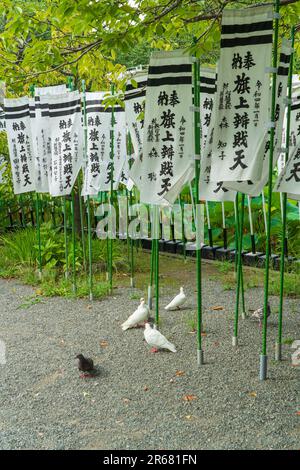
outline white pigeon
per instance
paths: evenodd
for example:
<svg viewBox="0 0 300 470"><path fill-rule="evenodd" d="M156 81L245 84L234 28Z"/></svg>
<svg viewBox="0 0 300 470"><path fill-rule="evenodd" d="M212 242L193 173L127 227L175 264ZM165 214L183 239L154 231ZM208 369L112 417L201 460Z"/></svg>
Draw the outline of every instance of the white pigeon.
<svg viewBox="0 0 300 470"><path fill-rule="evenodd" d="M254 311L254 312L251 316L251 318L253 318L259 321L259 325L261 328L264 317L264 307L261 307ZM271 314L271 308L269 302L267 305L267 319Z"/></svg>
<svg viewBox="0 0 300 470"><path fill-rule="evenodd" d="M180 293L174 297L174 298L165 308L165 310L168 310L179 309L182 304L186 301L186 296L184 292L183 287L180 287Z"/></svg>
<svg viewBox="0 0 300 470"><path fill-rule="evenodd" d="M130 328L132 328L143 322L145 322L148 318L150 314L149 308L145 303L145 301L142 297L140 300L140 304L138 307L121 326L122 330L124 331Z"/></svg>
<svg viewBox="0 0 300 470"><path fill-rule="evenodd" d="M157 330L156 326L152 329L151 326L148 322L145 324L144 337L146 341L152 348L151 352L157 352L159 348L160 349L167 349L174 353L177 351L176 350L175 346L171 343Z"/></svg>

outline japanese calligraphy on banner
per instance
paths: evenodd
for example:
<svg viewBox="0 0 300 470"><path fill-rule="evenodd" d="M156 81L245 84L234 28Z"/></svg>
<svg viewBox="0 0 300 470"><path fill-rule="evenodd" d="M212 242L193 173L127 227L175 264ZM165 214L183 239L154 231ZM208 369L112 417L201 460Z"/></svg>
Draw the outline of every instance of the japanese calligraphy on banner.
<svg viewBox="0 0 300 470"><path fill-rule="evenodd" d="M201 155L202 155L206 146L207 139L210 126L211 122L214 99L216 91L216 73L214 69L204 68L201 67L200 72L200 105L201 135Z"/></svg>
<svg viewBox="0 0 300 470"><path fill-rule="evenodd" d="M143 144L143 158L139 165L133 165L130 172L130 177L140 189L140 198L141 202L152 204L161 204L167 199L169 191L177 185L180 180L185 180L193 163L194 149L194 133L192 105L192 63L190 57L180 50L169 52L158 52L151 55L147 84ZM169 203L173 203L179 194L181 187L177 186L176 194L173 190L172 198Z"/></svg>
<svg viewBox="0 0 300 470"><path fill-rule="evenodd" d="M257 159L260 147L265 137L267 125L270 120L269 111L269 76L265 68L271 64L273 23L272 18L273 7L270 5L240 10L225 9L222 18L221 43L221 50L218 71L216 106L217 111L212 146L211 170L210 181L234 181L259 180L262 168L262 162Z"/></svg>
<svg viewBox="0 0 300 470"><path fill-rule="evenodd" d="M9 99L4 99L4 106L6 126L11 166L13 179L14 193L18 194L30 192L35 190L34 169L34 159L30 119L29 100L26 96L21 98Z"/></svg>
<svg viewBox="0 0 300 470"><path fill-rule="evenodd" d="M114 189L117 189L119 181L126 157L126 127L124 107L118 106L114 106L112 115L112 107L106 108L103 101L108 95L104 92L98 92L94 93L86 93L87 134L87 160L85 168L85 179L82 192L82 195L96 195L100 191L110 191L110 179L106 184L107 178L113 177L114 181ZM113 159L111 162L111 147L112 131L113 133L114 146ZM112 116L114 116L114 121L112 127ZM104 162L106 165L99 165ZM102 168L103 174L100 173Z"/></svg>
<svg viewBox="0 0 300 470"><path fill-rule="evenodd" d="M283 38L279 63L276 86L275 119L274 149L273 158L273 169L276 165L276 163L281 152L281 147L283 124L284 116L286 107L286 103L288 79L291 50L291 42ZM232 189L254 196L259 196L264 187L268 181L269 173L270 138L270 130L266 135L259 152L258 159L262 161L263 163L262 171L260 177L257 181L251 180L240 182L234 182L230 183L224 182L226 188Z"/></svg>
<svg viewBox="0 0 300 470"><path fill-rule="evenodd" d="M279 192L292 193L288 196L296 195L300 195L300 143L298 146L294 148L293 152L290 157L287 163L282 172L279 176L276 182L274 189L275 192Z"/></svg>
<svg viewBox="0 0 300 470"><path fill-rule="evenodd" d="M199 196L201 200L212 201L235 201L236 193L225 188L222 181L216 182L210 180L212 149L215 121L216 123L216 110L214 104L215 104L216 86L211 82L207 83L212 77L207 77L207 73L201 67L200 72L200 97L201 101L200 118L203 137L201 140L201 154L199 188ZM209 83L211 87L207 87Z"/></svg>
<svg viewBox="0 0 300 470"><path fill-rule="evenodd" d="M127 82L125 96L125 110L126 122L128 129L130 133L132 144L134 149L135 157L141 159L142 150L143 142L143 131L144 121L136 118L144 111L145 98L146 92L147 74L140 72L133 77L137 84L137 88L133 86L130 80Z"/></svg>
<svg viewBox="0 0 300 470"><path fill-rule="evenodd" d="M49 182L51 179L51 143L49 125L49 114L44 113L48 110L48 96L62 94L67 92L67 87L64 85L56 85L58 86L40 87L35 88L35 94L34 99L30 100L30 111L32 135L34 154L35 176L36 191L42 193L49 192ZM42 108L44 112L42 115Z"/></svg>
<svg viewBox="0 0 300 470"><path fill-rule="evenodd" d="M51 167L52 169L49 187L51 196L61 196L70 194L82 164L83 156L83 134L81 114L81 103L79 91L75 91L59 95L47 96L48 108L41 109L41 113L42 117L49 117L49 125L51 145ZM41 96L41 103L43 101Z"/></svg>

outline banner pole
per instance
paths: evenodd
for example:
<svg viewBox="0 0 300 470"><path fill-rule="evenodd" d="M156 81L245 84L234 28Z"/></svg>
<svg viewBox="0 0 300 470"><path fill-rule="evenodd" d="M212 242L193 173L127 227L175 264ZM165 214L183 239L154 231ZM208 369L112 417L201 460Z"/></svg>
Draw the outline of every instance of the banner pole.
<svg viewBox="0 0 300 470"><path fill-rule="evenodd" d="M114 150L114 106L112 106L111 121L111 130L110 134L111 138L111 152L110 157L112 165L111 175L110 196L110 200L111 210L113 206L113 178L114 174L113 170ZM112 233L109 239L109 286L110 294L112 294L113 286L113 279L112 266L113 254ZM114 94L114 84L111 84L111 91L112 97Z"/></svg>
<svg viewBox="0 0 300 470"><path fill-rule="evenodd" d="M239 243L240 229L240 221L238 209L238 196L238 192L236 198L234 202L235 222L236 229L235 232L235 276L237 281L240 285L240 288L242 300L242 319L246 318L245 302L244 289L244 279L243 275L242 254L243 248L242 244L240 249L240 245ZM238 261L239 251L241 248L241 266L240 275L238 278ZM244 214L243 216L243 222L244 220Z"/></svg>
<svg viewBox="0 0 300 470"><path fill-rule="evenodd" d="M282 196L282 231L281 250L280 273L280 297L279 301L278 324L278 338L275 344L275 360L281 361L282 357L282 332L283 310L284 281L285 265L285 256L287 256L287 243L286 239L287 227L287 193L280 193ZM289 152L291 107L292 91L292 81L293 75L294 55L295 27L292 27L291 34L291 44L292 52L290 58L290 63L288 83L288 100L287 115L286 138L285 137L286 145L285 162L287 164Z"/></svg>
<svg viewBox="0 0 300 470"><path fill-rule="evenodd" d="M256 252L256 247L254 231L252 213L251 201L252 202L251 196L248 195L247 197L248 201L248 206L249 220L250 230L251 244L251 248L252 254L255 254Z"/></svg>
<svg viewBox="0 0 300 470"><path fill-rule="evenodd" d="M40 206L39 195L37 191L36 193L35 205L36 211L36 228L37 232L38 250L38 273L40 280L42 277L42 263L41 246L41 242L40 221ZM30 85L30 91L31 97L34 97L34 85Z"/></svg>
<svg viewBox="0 0 300 470"><path fill-rule="evenodd" d="M222 219L223 237L223 247L226 251L228 243L227 238L227 231L226 222L225 209L225 205L223 201L221 202L222 214Z"/></svg>
<svg viewBox="0 0 300 470"><path fill-rule="evenodd" d="M184 202L182 201L182 197L180 192L179 197L179 201L181 212L181 223L182 237L183 251L184 261L186 261L186 243L185 232L184 213Z"/></svg>
<svg viewBox="0 0 300 470"><path fill-rule="evenodd" d="M198 210L199 204L199 191L200 169L200 161L197 157L195 160L195 178L196 214L196 266L197 288L197 364L200 365L204 364L204 355L202 347L202 297L201 260L201 248L200 225L200 211ZM200 88L199 84L200 78L200 67L199 60L195 58L194 67L194 104L195 108L194 117L195 151L195 156L201 155L201 144L200 121Z"/></svg>
<svg viewBox="0 0 300 470"><path fill-rule="evenodd" d="M265 285L264 286L264 305L263 320L262 343L262 348L260 358L260 364L259 377L261 381L266 380L267 376L267 321L268 307L269 285L270 252L271 226L272 195L272 182L273 162L275 131L274 127L271 126L270 133L269 171L268 192L267 230L266 245ZM274 33L273 56L273 62L272 67L277 70L278 59L277 55L278 53L279 19L279 0L275 0L275 26ZM277 71L272 73L272 98L271 119L271 123L275 123L276 92Z"/></svg>
<svg viewBox="0 0 300 470"><path fill-rule="evenodd" d="M83 203L81 193L81 187L80 174L78 177L78 187L79 207L80 215L81 235L82 244L83 256L83 263L85 273L87 271L86 254L85 235L84 220L84 216Z"/></svg>
<svg viewBox="0 0 300 470"><path fill-rule="evenodd" d="M148 286L148 306L151 311L153 306L152 299L152 295L153 281L154 269L155 249L155 244L153 238L152 238L151 242L151 246L150 265L150 282ZM150 210L151 212L151 207Z"/></svg>
<svg viewBox="0 0 300 470"><path fill-rule="evenodd" d="M236 228L238 233L237 238L238 251L237 258L237 267L236 290L235 317L234 324L234 333L232 339L232 344L235 348L238 344L238 325L239 313L240 295L240 291L243 285L242 274L242 249L243 233L244 215L245 195L246 194L242 193L241 212L241 216L239 219L238 211L236 211ZM238 209L238 192L236 197L237 201L236 205ZM244 310L244 304L243 306L243 312Z"/></svg>
<svg viewBox="0 0 300 470"><path fill-rule="evenodd" d="M159 242L160 230L159 221L160 223L159 216L159 206L155 204L154 209L154 220L155 232L154 236L155 248L154 260L155 270L154 268L155 274L155 323L158 327L159 325Z"/></svg>
<svg viewBox="0 0 300 470"><path fill-rule="evenodd" d="M72 235L72 250L73 254L72 261L72 274L73 282L72 286L73 290L73 293L76 293L77 288L76 283L76 241L75 220L75 187L73 187L71 195L71 213ZM73 81L72 77L68 77L68 86L71 92L72 90L73 92Z"/></svg>
<svg viewBox="0 0 300 470"><path fill-rule="evenodd" d="M92 241L91 226L90 203L90 198L88 194L86 204L88 232L88 251L89 273L89 298L91 302L93 299L93 287L92 264ZM87 161L87 137L88 139L87 130L87 125L86 102L86 93L85 80L82 80L83 105L84 127L84 148L85 164Z"/></svg>
<svg viewBox="0 0 300 470"><path fill-rule="evenodd" d="M25 228L26 224L24 209L24 205L23 196L21 193L19 197L20 208L21 220L20 220L22 228Z"/></svg>
<svg viewBox="0 0 300 470"><path fill-rule="evenodd" d="M130 245L130 284L132 288L135 286L134 275L134 243L133 239L129 236L129 233L127 229L127 237L129 237ZM128 135L128 141L129 153L131 156L133 148L132 147L132 143L130 133ZM133 199L132 190L130 190L129 195L129 204L130 210L131 210ZM127 202L128 200L128 191L126 189L127 198ZM131 170L132 165L130 161L129 165ZM129 216L129 210L128 212L128 218Z"/></svg>
<svg viewBox="0 0 300 470"><path fill-rule="evenodd" d="M262 200L262 206L264 222L265 230L266 238L267 236L267 217L265 205L265 199L264 192L263 190L261 194Z"/></svg>
<svg viewBox="0 0 300 470"><path fill-rule="evenodd" d="M68 237L67 228L68 230L67 223L67 205L66 196L62 196L63 217L64 231L65 252L65 261L66 265L65 270L65 278L68 279L69 275L69 262L68 243Z"/></svg>

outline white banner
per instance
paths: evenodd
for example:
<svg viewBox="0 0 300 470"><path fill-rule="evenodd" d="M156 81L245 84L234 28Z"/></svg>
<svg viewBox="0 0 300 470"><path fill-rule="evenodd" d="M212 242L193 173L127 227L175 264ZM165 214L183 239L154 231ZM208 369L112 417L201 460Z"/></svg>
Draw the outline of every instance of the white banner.
<svg viewBox="0 0 300 470"><path fill-rule="evenodd" d="M289 148L291 154L294 149L300 141L300 84L298 79L297 81L294 75L293 77L292 100L290 119L290 129ZM284 118L283 130L282 139L282 147L285 148L286 146L286 137L287 115L287 109ZM283 152L279 157L278 164L278 169L279 173L282 171L285 165L285 156Z"/></svg>
<svg viewBox="0 0 300 470"><path fill-rule="evenodd" d="M201 159L200 168L199 191L199 196L200 200L213 201L235 201L236 193L225 188L222 181L218 182L210 181L212 151L212 147L214 131L214 126L217 121L215 108L216 84L211 81L212 77L207 76L207 72L201 68L200 71L200 89L201 111L200 117L202 132L204 138L201 138Z"/></svg>
<svg viewBox="0 0 300 470"><path fill-rule="evenodd" d="M274 189L275 192L283 192L290 193L289 197L293 198L292 195L300 195L300 143L293 151L284 169L277 179Z"/></svg>
<svg viewBox="0 0 300 470"><path fill-rule="evenodd" d="M283 127L283 123L286 106L287 89L291 49L291 42L285 39L282 39L282 46L279 63L276 86L275 120L274 152L273 155L273 169L276 165L276 163L281 152L281 146ZM258 181L251 180L240 182L224 182L225 187L231 189L253 196L259 196L267 183L269 175L270 136L270 130L264 140L258 155L257 159L263 162L262 172Z"/></svg>
<svg viewBox="0 0 300 470"><path fill-rule="evenodd" d="M87 134L87 160L85 168L85 179L82 191L82 195L96 195L100 191L110 191L110 181L106 183L107 179L112 175L114 180L114 189L118 188L119 179L126 159L126 133L125 110L120 106L114 106L113 110L114 118L114 124L112 127L112 107L105 108L103 101L109 95L104 92L96 92L94 93L86 93ZM113 167L111 165L111 145L112 131L114 142Z"/></svg>
<svg viewBox="0 0 300 470"><path fill-rule="evenodd" d="M268 110L269 102L269 75L265 68L271 65L273 24L272 18L273 10L272 5L237 10L229 9L224 11L222 18L221 45L221 52L218 67L217 93L216 102L216 122L214 128L211 163L211 181L237 181L258 180L261 174L262 164L257 158L261 146L266 134L268 122L270 118Z"/></svg>
<svg viewBox="0 0 300 470"><path fill-rule="evenodd" d="M21 97L23 98L8 99L4 99L4 106L8 144L12 171L14 191L15 194L20 194L30 192L35 190L34 170L34 157L31 130L29 103L28 97Z"/></svg>
<svg viewBox="0 0 300 470"><path fill-rule="evenodd" d="M40 87L35 88L35 98L30 100L30 109L31 125L34 153L35 175L35 179L36 191L40 193L45 193L49 192L49 182L51 179L50 171L51 167L51 143L49 125L49 115L45 115L45 113L48 109L48 96L63 94L67 92L67 88L66 85L56 85L58 86ZM42 110L44 111L42 116Z"/></svg>
<svg viewBox="0 0 300 470"><path fill-rule="evenodd" d="M125 111L126 123L131 136L131 140L135 154L135 158L141 158L142 149L143 145L143 132L144 120L138 119L139 115L144 111L145 107L145 98L146 92L147 76L144 72L140 72L135 75L132 78L136 81L138 86L136 88L132 85L131 80L127 81L125 96Z"/></svg>
<svg viewBox="0 0 300 470"><path fill-rule="evenodd" d="M48 105L48 109L42 109L42 117L49 117L49 125L51 144L51 180L49 186L51 196L60 196L69 195L71 192L82 164L83 158L83 135L80 93L75 91L59 95L47 96Z"/></svg>
<svg viewBox="0 0 300 470"><path fill-rule="evenodd" d="M192 62L190 57L181 51L159 52L153 54L150 61L147 84L143 144L143 158L139 165L133 165L129 175L140 190L140 198L141 202L152 204L161 204L168 198L171 205L176 199L181 189L178 184L187 173L193 162L194 150L194 134L192 100ZM173 191L171 201L168 194L176 185L176 192Z"/></svg>
<svg viewBox="0 0 300 470"><path fill-rule="evenodd" d="M211 68L204 68L200 67L200 108L201 110L200 115L201 133L200 137L201 147L201 155L203 155L204 150L206 146L208 135L209 130L211 126L212 113L216 91L216 73L215 69Z"/></svg>

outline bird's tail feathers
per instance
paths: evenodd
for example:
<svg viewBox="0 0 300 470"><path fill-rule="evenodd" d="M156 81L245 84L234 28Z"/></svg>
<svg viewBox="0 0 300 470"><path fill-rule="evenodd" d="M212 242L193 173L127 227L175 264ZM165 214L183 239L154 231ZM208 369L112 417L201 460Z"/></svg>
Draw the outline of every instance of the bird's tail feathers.
<svg viewBox="0 0 300 470"><path fill-rule="evenodd" d="M168 342L167 347L171 352L176 353L177 351L175 347L172 343Z"/></svg>
<svg viewBox="0 0 300 470"><path fill-rule="evenodd" d="M124 331L130 328L130 325L127 321L125 322L121 325L122 330Z"/></svg>

